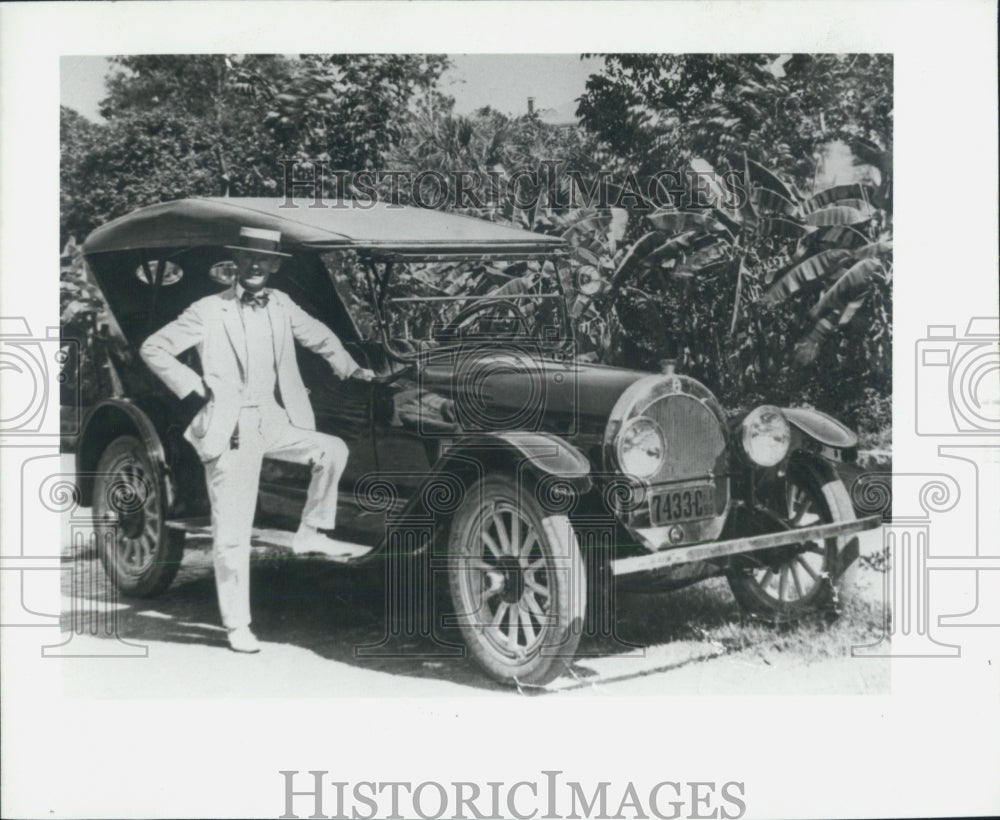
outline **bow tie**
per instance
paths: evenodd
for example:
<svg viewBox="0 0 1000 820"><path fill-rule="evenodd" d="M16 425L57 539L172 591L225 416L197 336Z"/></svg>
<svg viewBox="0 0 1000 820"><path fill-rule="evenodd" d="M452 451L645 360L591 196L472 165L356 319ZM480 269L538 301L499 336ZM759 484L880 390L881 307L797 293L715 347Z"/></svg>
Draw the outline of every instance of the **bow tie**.
<svg viewBox="0 0 1000 820"><path fill-rule="evenodd" d="M241 301L246 304L256 309L259 307L264 308L268 305L269 295L265 290L255 294L248 291L244 290L241 296Z"/></svg>

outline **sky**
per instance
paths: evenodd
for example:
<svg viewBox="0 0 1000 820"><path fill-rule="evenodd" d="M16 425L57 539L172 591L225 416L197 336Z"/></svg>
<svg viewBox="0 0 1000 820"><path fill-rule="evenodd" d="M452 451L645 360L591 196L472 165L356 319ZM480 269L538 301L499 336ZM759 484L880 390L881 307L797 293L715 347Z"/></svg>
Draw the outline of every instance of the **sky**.
<svg viewBox="0 0 1000 820"><path fill-rule="evenodd" d="M597 58L582 59L577 55L561 54L539 55L482 54L470 55L452 55L453 66L442 76L441 89L456 100L456 113L466 114L486 104L504 113L521 114L527 110L527 97L534 97L536 108L545 120L551 122L567 122L575 120L576 98L583 93L587 77L601 66L601 60ZM103 81L109 62L103 57L63 57L61 65L61 102L92 120L99 120L98 104L105 94Z"/></svg>

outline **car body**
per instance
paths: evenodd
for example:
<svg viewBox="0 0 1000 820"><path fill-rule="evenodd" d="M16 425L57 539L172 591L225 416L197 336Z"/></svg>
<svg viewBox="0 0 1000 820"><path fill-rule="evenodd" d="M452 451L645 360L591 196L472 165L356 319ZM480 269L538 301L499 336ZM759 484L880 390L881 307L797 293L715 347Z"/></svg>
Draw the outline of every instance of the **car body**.
<svg viewBox="0 0 1000 820"><path fill-rule="evenodd" d="M297 357L320 430L343 438L351 452L341 485L338 536L371 548L357 563L423 561L446 576L452 607L450 620L486 673L505 683L544 684L565 671L583 631L605 620L615 584L674 587L725 574L744 608L778 619L836 606L836 582L858 554L857 532L877 526L878 519L856 519L835 464L857 451L854 433L819 411L765 406L734 416L727 414L707 387L668 366L661 374L599 365L577 356L558 269L568 263L563 240L464 216L377 203L340 203L321 208L279 199L185 199L144 208L98 228L86 240L83 253L118 325L120 344L104 349L114 393L88 410L76 449L83 499L109 520L115 535L101 551L108 574L126 595L154 595L167 588L180 560L185 533L205 531L210 510L201 465L182 435L187 423L179 402L134 355L145 338L196 300L230 285L233 270L227 249L244 226L280 231L283 251L291 254L269 283L333 329L355 359L378 374L373 382L335 379L320 357L300 349ZM254 543L286 544L303 505L309 472L297 465L264 461ZM505 283L481 292L448 291L472 271L483 282L488 271ZM434 296L418 295L433 270ZM410 333L417 324L430 332L427 340ZM503 271L529 271L520 279Z"/></svg>

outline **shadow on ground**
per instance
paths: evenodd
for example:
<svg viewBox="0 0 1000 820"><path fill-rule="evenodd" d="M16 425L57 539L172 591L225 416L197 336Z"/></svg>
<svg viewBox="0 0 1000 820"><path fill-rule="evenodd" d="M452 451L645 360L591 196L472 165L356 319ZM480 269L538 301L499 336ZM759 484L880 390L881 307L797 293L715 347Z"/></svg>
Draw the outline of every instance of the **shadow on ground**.
<svg viewBox="0 0 1000 820"><path fill-rule="evenodd" d="M252 567L252 607L255 631L263 641L296 645L332 661L406 677L441 679L486 690L508 690L487 678L466 654L456 627L442 627L452 613L445 596L388 595L384 565L354 569L301 558L255 558ZM167 592L154 600L119 597L109 583L99 561L89 558L66 562L62 588L72 608L63 614L63 628L137 642L158 641L206 645L228 652L225 634L220 625L208 541L188 548L179 575ZM706 631L740 620L740 613L724 581L718 579L671 593L622 593L616 596L612 617L605 619L605 633L584 636L571 674L582 679L594 674L588 667L589 659L622 657L625 668L636 666L624 659L644 654L647 647L705 639ZM114 598L114 623L109 623L108 609L101 602Z"/></svg>

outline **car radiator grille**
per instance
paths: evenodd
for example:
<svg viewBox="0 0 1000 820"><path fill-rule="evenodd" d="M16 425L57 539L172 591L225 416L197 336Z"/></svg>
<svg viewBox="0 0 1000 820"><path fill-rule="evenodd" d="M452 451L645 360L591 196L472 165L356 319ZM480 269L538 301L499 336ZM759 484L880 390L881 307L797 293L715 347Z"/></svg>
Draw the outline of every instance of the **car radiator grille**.
<svg viewBox="0 0 1000 820"><path fill-rule="evenodd" d="M653 419L661 426L666 443L666 457L660 471L650 479L652 484L689 480L706 477L710 474L717 476L726 473L726 441L719 421L711 410L699 400L683 394L674 394L656 399L642 414ZM717 498L717 505L720 509L725 506L725 499Z"/></svg>

